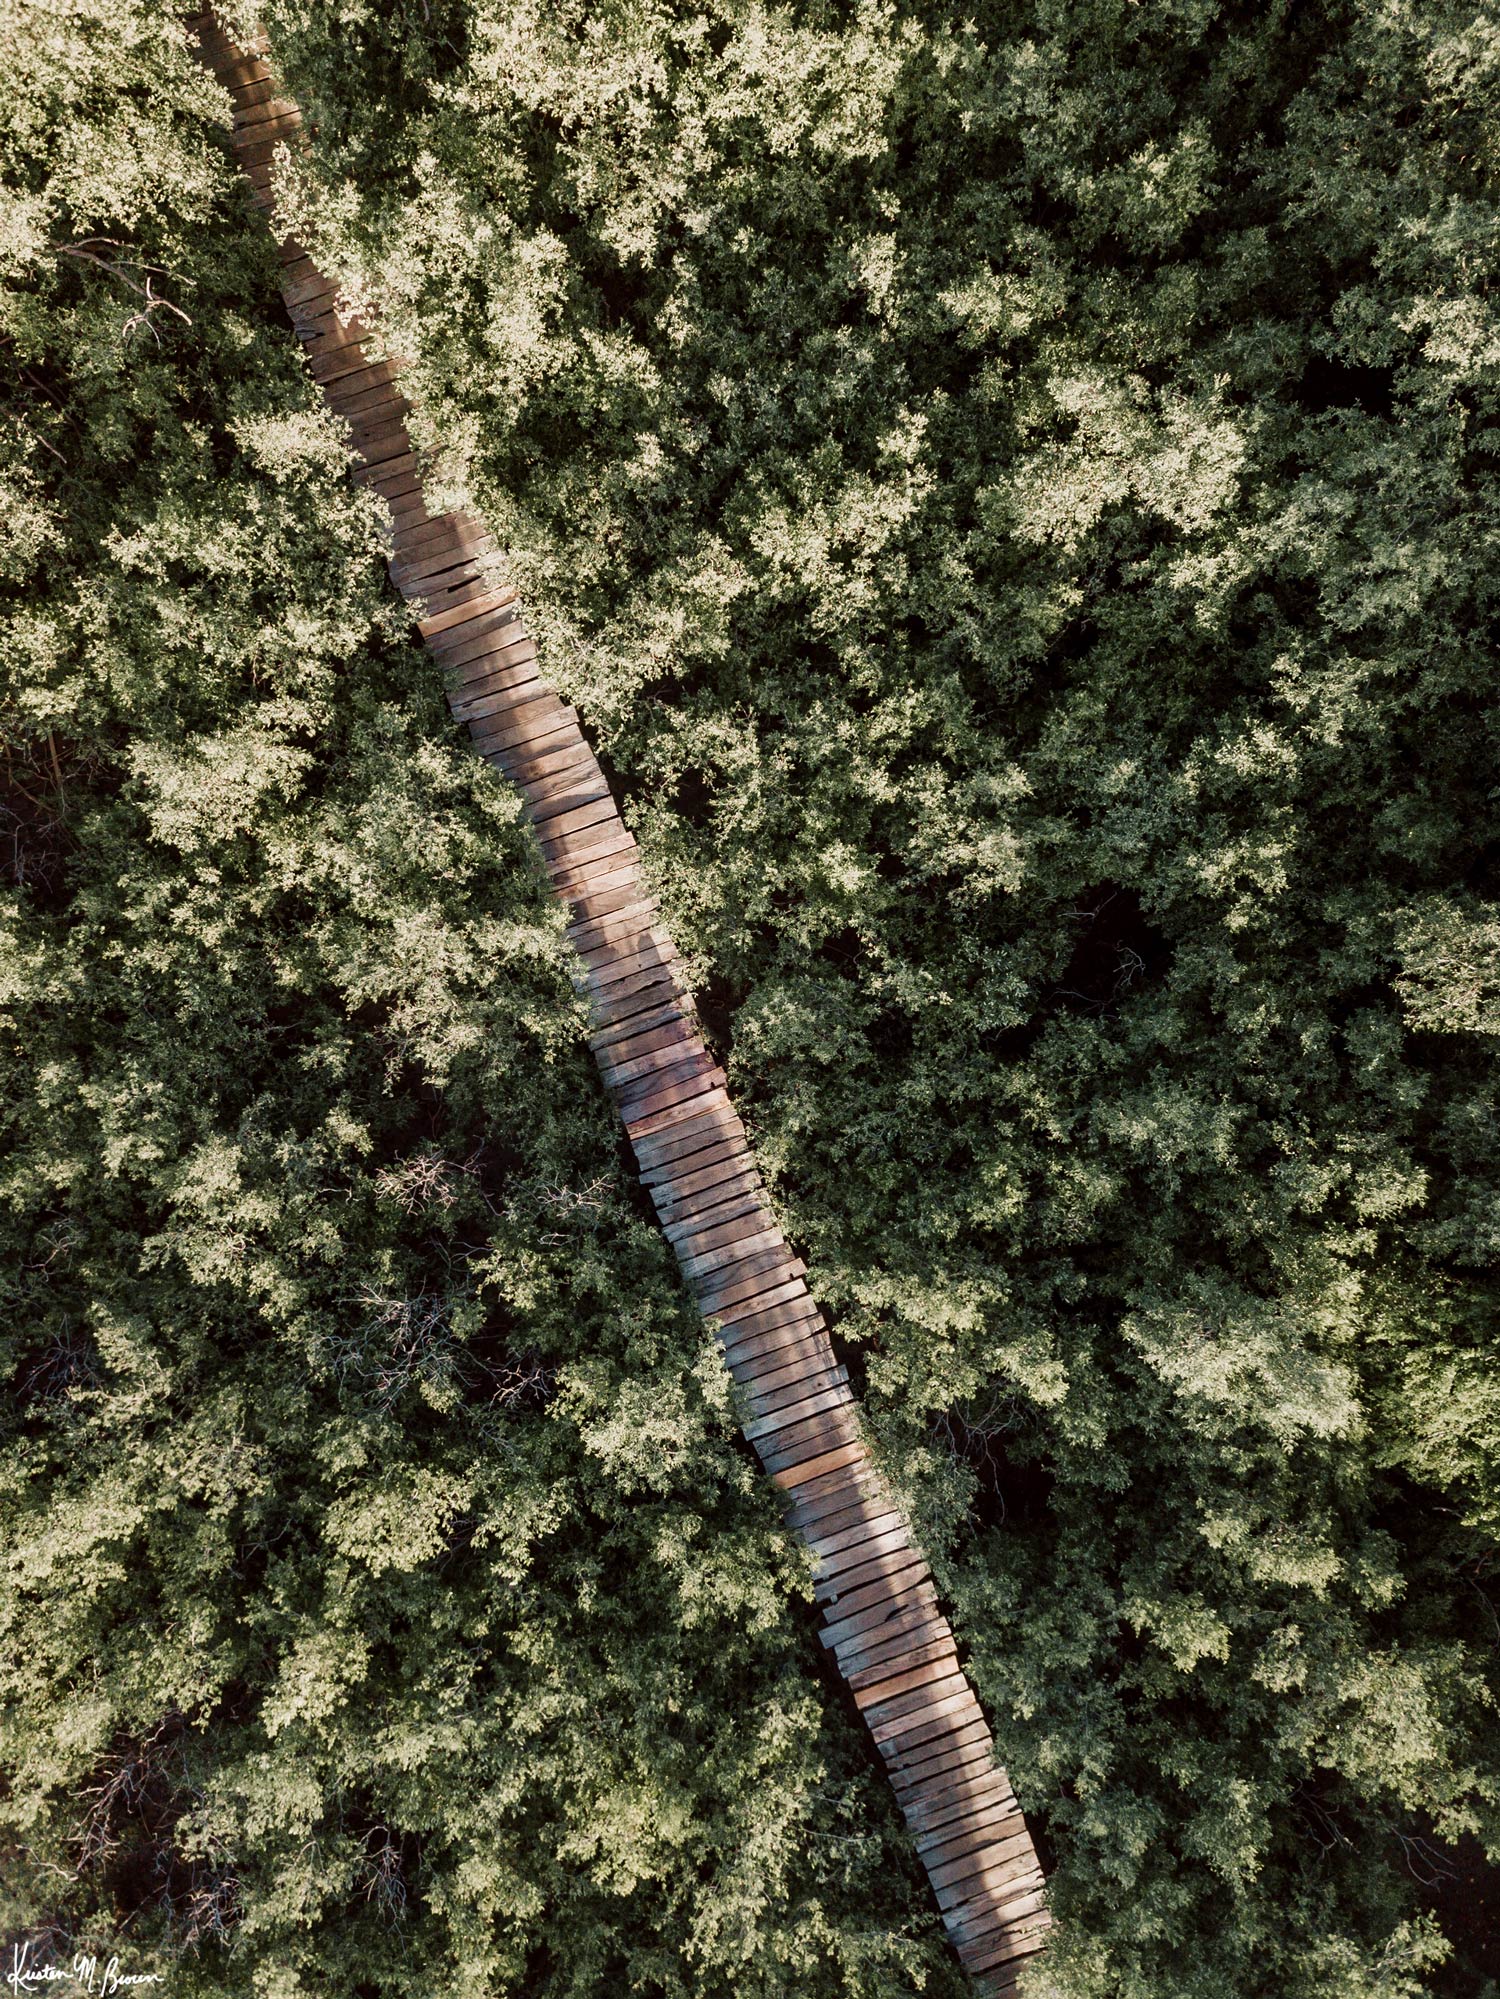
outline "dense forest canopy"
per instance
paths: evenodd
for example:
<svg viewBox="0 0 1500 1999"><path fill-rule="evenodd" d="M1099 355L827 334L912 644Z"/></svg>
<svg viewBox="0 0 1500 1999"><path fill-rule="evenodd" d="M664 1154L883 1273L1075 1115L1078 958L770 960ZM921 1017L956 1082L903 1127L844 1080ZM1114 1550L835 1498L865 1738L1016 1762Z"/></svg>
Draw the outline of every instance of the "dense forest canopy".
<svg viewBox="0 0 1500 1999"><path fill-rule="evenodd" d="M1492 1999L1500 1964L1449 1883L1500 1837L1496 1552L1500 1431L1500 715L1494 666L1500 546L1500 19L1448 1L927 6L270 0L263 18L316 141L282 186L301 233L409 360L418 433L497 530L550 669L606 756L775 1192L916 1519L1052 1874L1058 1940L1030 1975L1037 1999ZM588 1056L560 933L512 799L450 731L275 295L269 244L223 154L222 101L161 9L48 0L4 25L5 935L0 942L6 1307L5 1933L130 1944L190 1993L958 1993L918 1868L854 1723L818 1664L804 1577L738 1444L727 1389L628 1174Z"/></svg>

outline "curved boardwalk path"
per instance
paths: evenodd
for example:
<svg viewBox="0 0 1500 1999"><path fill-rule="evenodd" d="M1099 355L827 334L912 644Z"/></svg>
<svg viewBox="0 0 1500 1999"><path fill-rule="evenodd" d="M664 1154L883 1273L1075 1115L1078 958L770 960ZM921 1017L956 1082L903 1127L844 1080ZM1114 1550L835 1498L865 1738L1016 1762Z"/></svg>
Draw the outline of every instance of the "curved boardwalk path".
<svg viewBox="0 0 1500 1999"><path fill-rule="evenodd" d="M390 571L445 672L452 707L481 751L522 793L556 891L572 912L568 930L593 1012L592 1045L681 1268L747 1399L746 1434L784 1495L791 1525L814 1554L823 1637L872 1732L960 1959L982 1993L1011 1993L1022 1962L1042 1946L1048 1921L1039 1861L938 1602L928 1568L864 1443L851 1390L796 1260L773 1219L746 1140L639 871L636 849L573 712L546 683L511 589L496 587L485 570L496 545L472 516L428 513L394 364L365 358L367 329L336 316L335 289L294 241L281 242L283 292L315 377L349 430L362 463L354 475L382 495L392 515ZM276 94L263 54L240 50L207 15L196 24L204 56L235 102L234 151L269 214L270 161L278 144L303 144L297 107Z"/></svg>

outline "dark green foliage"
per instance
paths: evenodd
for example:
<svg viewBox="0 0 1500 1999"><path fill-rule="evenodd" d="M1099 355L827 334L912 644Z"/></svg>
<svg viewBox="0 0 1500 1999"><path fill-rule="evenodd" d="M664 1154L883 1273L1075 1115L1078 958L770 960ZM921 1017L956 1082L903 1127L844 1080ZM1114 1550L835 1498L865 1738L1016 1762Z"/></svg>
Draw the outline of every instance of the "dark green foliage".
<svg viewBox="0 0 1500 1999"><path fill-rule="evenodd" d="M630 1180L584 1039L560 927L514 799L451 731L434 667L411 643L380 564L374 506L356 494L280 307L270 246L221 145L222 100L156 8L38 7L4 28L2 441L7 521L0 936L0 1331L3 1335L0 1944L29 1938L43 1963L93 1949L182 1993L292 1995L957 1993L926 1889L854 1719L819 1675L806 1578L735 1434L725 1378Z"/></svg>
<svg viewBox="0 0 1500 1999"><path fill-rule="evenodd" d="M1045 1821L1064 1933L1034 1988L1074 1998L1478 1992L1478 1960L1443 1971L1408 1858L1413 1834L1496 1839L1497 1069L1497 440L1500 28L1464 4L1267 7L1073 0L973 10L472 2L438 37L424 9L364 13L352 58L344 7L276 0L269 17L288 71L330 133L298 195L308 229L416 354L424 422L500 532L552 667L617 769L679 942L693 954L784 1213L867 1376L872 1415L934 1550L1023 1797ZM398 120L380 96L393 66L407 76Z"/></svg>

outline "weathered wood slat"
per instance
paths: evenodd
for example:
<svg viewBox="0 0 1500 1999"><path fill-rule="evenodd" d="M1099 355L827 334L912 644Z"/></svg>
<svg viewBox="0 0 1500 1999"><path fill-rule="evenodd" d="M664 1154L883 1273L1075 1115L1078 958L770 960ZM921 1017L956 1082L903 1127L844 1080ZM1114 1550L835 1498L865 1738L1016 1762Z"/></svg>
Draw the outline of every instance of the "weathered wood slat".
<svg viewBox="0 0 1500 1999"><path fill-rule="evenodd" d="M351 431L351 476L386 505L390 570L443 674L453 712L477 748L520 790L555 891L571 912L567 933L594 1020L589 1040L623 1120L664 1232L740 1386L745 1433L783 1496L787 1524L811 1552L827 1645L860 1707L917 1844L949 1936L979 1990L997 1996L1013 1992L1019 1966L1045 1943L1048 1919L1036 1853L907 1522L872 1462L849 1383L806 1282L806 1267L785 1242L639 865L637 851L574 712L549 684L512 589L500 579L501 552L482 522L463 514L429 511L396 358L379 353L376 329L341 310L339 291L295 240L279 242L284 298L314 378ZM303 144L301 115L270 73L263 46L237 48L208 13L196 24L202 53L235 104L231 146L262 210L271 211L272 164L280 147Z"/></svg>

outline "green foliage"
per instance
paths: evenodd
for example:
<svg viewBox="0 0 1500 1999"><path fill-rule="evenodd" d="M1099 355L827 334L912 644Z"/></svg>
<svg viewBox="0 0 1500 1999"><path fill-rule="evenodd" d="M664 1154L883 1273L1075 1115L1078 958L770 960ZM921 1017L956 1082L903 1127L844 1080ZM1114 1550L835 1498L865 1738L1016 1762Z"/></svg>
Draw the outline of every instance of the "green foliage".
<svg viewBox="0 0 1500 1999"><path fill-rule="evenodd" d="M1035 1986L1058 1999L1477 1991L1477 1968L1443 1971L1403 1844L1418 1830L1500 1837L1492 1591L1496 1513L1496 580L1500 38L1487 12L1450 0L1254 8L1050 0L967 9L503 0L381 10L275 0L267 14L289 76L319 118L320 148L289 196L324 252L412 354L424 431L499 530L551 667L610 755L679 942L693 957L782 1211L867 1378L873 1420L921 1516L1020 1789L1054 1845L1061 1938Z"/></svg>
<svg viewBox="0 0 1500 1999"><path fill-rule="evenodd" d="M269 243L222 145L223 102L165 11L72 1L4 14L3 474L7 509L0 940L1 1367L0 1940L30 1938L44 1963L92 1949L187 1995L889 1993L959 1989L920 1872L852 1714L819 1674L805 1575L735 1433L726 1382L633 1184L586 1046L560 925L514 797L460 741L381 569L375 508L357 493L281 311Z"/></svg>

